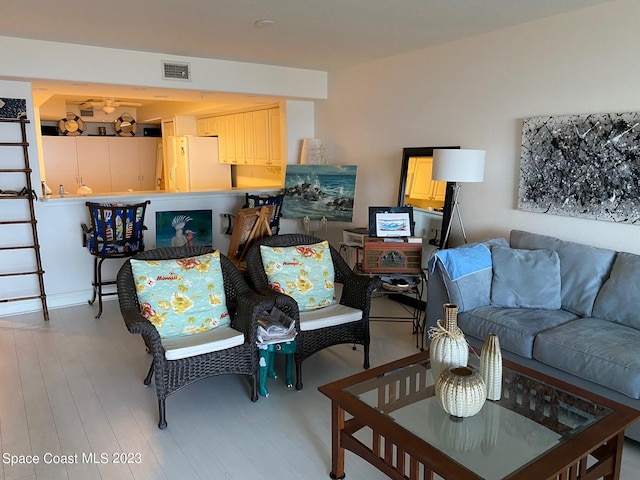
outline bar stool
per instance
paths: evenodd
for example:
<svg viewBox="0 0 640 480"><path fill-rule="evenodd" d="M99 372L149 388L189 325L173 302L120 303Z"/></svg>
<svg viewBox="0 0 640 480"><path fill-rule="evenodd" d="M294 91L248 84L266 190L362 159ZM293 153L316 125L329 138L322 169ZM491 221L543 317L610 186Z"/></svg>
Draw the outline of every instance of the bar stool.
<svg viewBox="0 0 640 480"><path fill-rule="evenodd" d="M90 253L94 256L93 286L92 298L88 302L91 306L98 298L99 310L95 318L100 318L103 309L102 300L103 296L114 295L118 292L103 292L103 287L107 285L115 285L116 280L102 281L102 263L107 259L123 258L132 256L144 250L143 232L147 229L144 225L144 219L146 207L151 201L147 201L136 204L104 204L92 202L86 202L90 217L90 227L83 223L83 246L88 248Z"/></svg>

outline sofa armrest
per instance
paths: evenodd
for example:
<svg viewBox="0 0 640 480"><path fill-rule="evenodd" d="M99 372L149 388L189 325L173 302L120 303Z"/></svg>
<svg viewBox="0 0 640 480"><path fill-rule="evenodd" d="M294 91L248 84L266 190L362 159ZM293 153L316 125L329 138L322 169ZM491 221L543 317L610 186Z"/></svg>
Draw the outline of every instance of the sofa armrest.
<svg viewBox="0 0 640 480"><path fill-rule="evenodd" d="M442 307L444 303L450 303L450 299L446 289L442 275L437 267L436 269L428 273L427 290L426 313L426 329L436 325L436 321L442 318Z"/></svg>

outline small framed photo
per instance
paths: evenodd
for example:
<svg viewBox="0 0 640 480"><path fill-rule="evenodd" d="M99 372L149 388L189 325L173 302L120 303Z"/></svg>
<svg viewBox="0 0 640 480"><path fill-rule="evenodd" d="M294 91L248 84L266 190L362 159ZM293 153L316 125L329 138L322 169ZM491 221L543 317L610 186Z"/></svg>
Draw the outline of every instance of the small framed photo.
<svg viewBox="0 0 640 480"><path fill-rule="evenodd" d="M409 213L376 213L375 217L376 219L376 237L407 237L411 236L411 225L409 215Z"/></svg>

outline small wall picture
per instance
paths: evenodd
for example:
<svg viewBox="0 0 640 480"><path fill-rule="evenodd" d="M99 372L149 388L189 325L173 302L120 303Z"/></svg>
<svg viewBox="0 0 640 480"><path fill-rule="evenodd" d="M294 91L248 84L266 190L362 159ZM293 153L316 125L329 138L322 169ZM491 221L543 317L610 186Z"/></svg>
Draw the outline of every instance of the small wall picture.
<svg viewBox="0 0 640 480"><path fill-rule="evenodd" d="M26 99L4 98L0 98L0 118L17 119L22 117L26 117Z"/></svg>
<svg viewBox="0 0 640 480"><path fill-rule="evenodd" d="M156 212L156 247L166 247L192 245L212 246L212 210L186 210L184 211L172 211Z"/></svg>
<svg viewBox="0 0 640 480"><path fill-rule="evenodd" d="M407 237L411 235L411 225L409 215L409 213L376 213L376 237Z"/></svg>

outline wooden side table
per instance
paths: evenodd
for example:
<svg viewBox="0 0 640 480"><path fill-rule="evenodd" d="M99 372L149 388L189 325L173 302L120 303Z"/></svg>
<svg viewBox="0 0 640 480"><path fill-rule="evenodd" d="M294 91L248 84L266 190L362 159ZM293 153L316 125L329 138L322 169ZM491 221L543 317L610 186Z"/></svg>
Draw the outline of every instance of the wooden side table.
<svg viewBox="0 0 640 480"><path fill-rule="evenodd" d="M275 353L285 354L285 379L288 388L293 387L292 376L293 355L296 351L296 340L285 341L285 342L270 344L258 344L259 356L259 395L267 397L269 393L266 386L267 377L272 378L277 378L274 367Z"/></svg>

